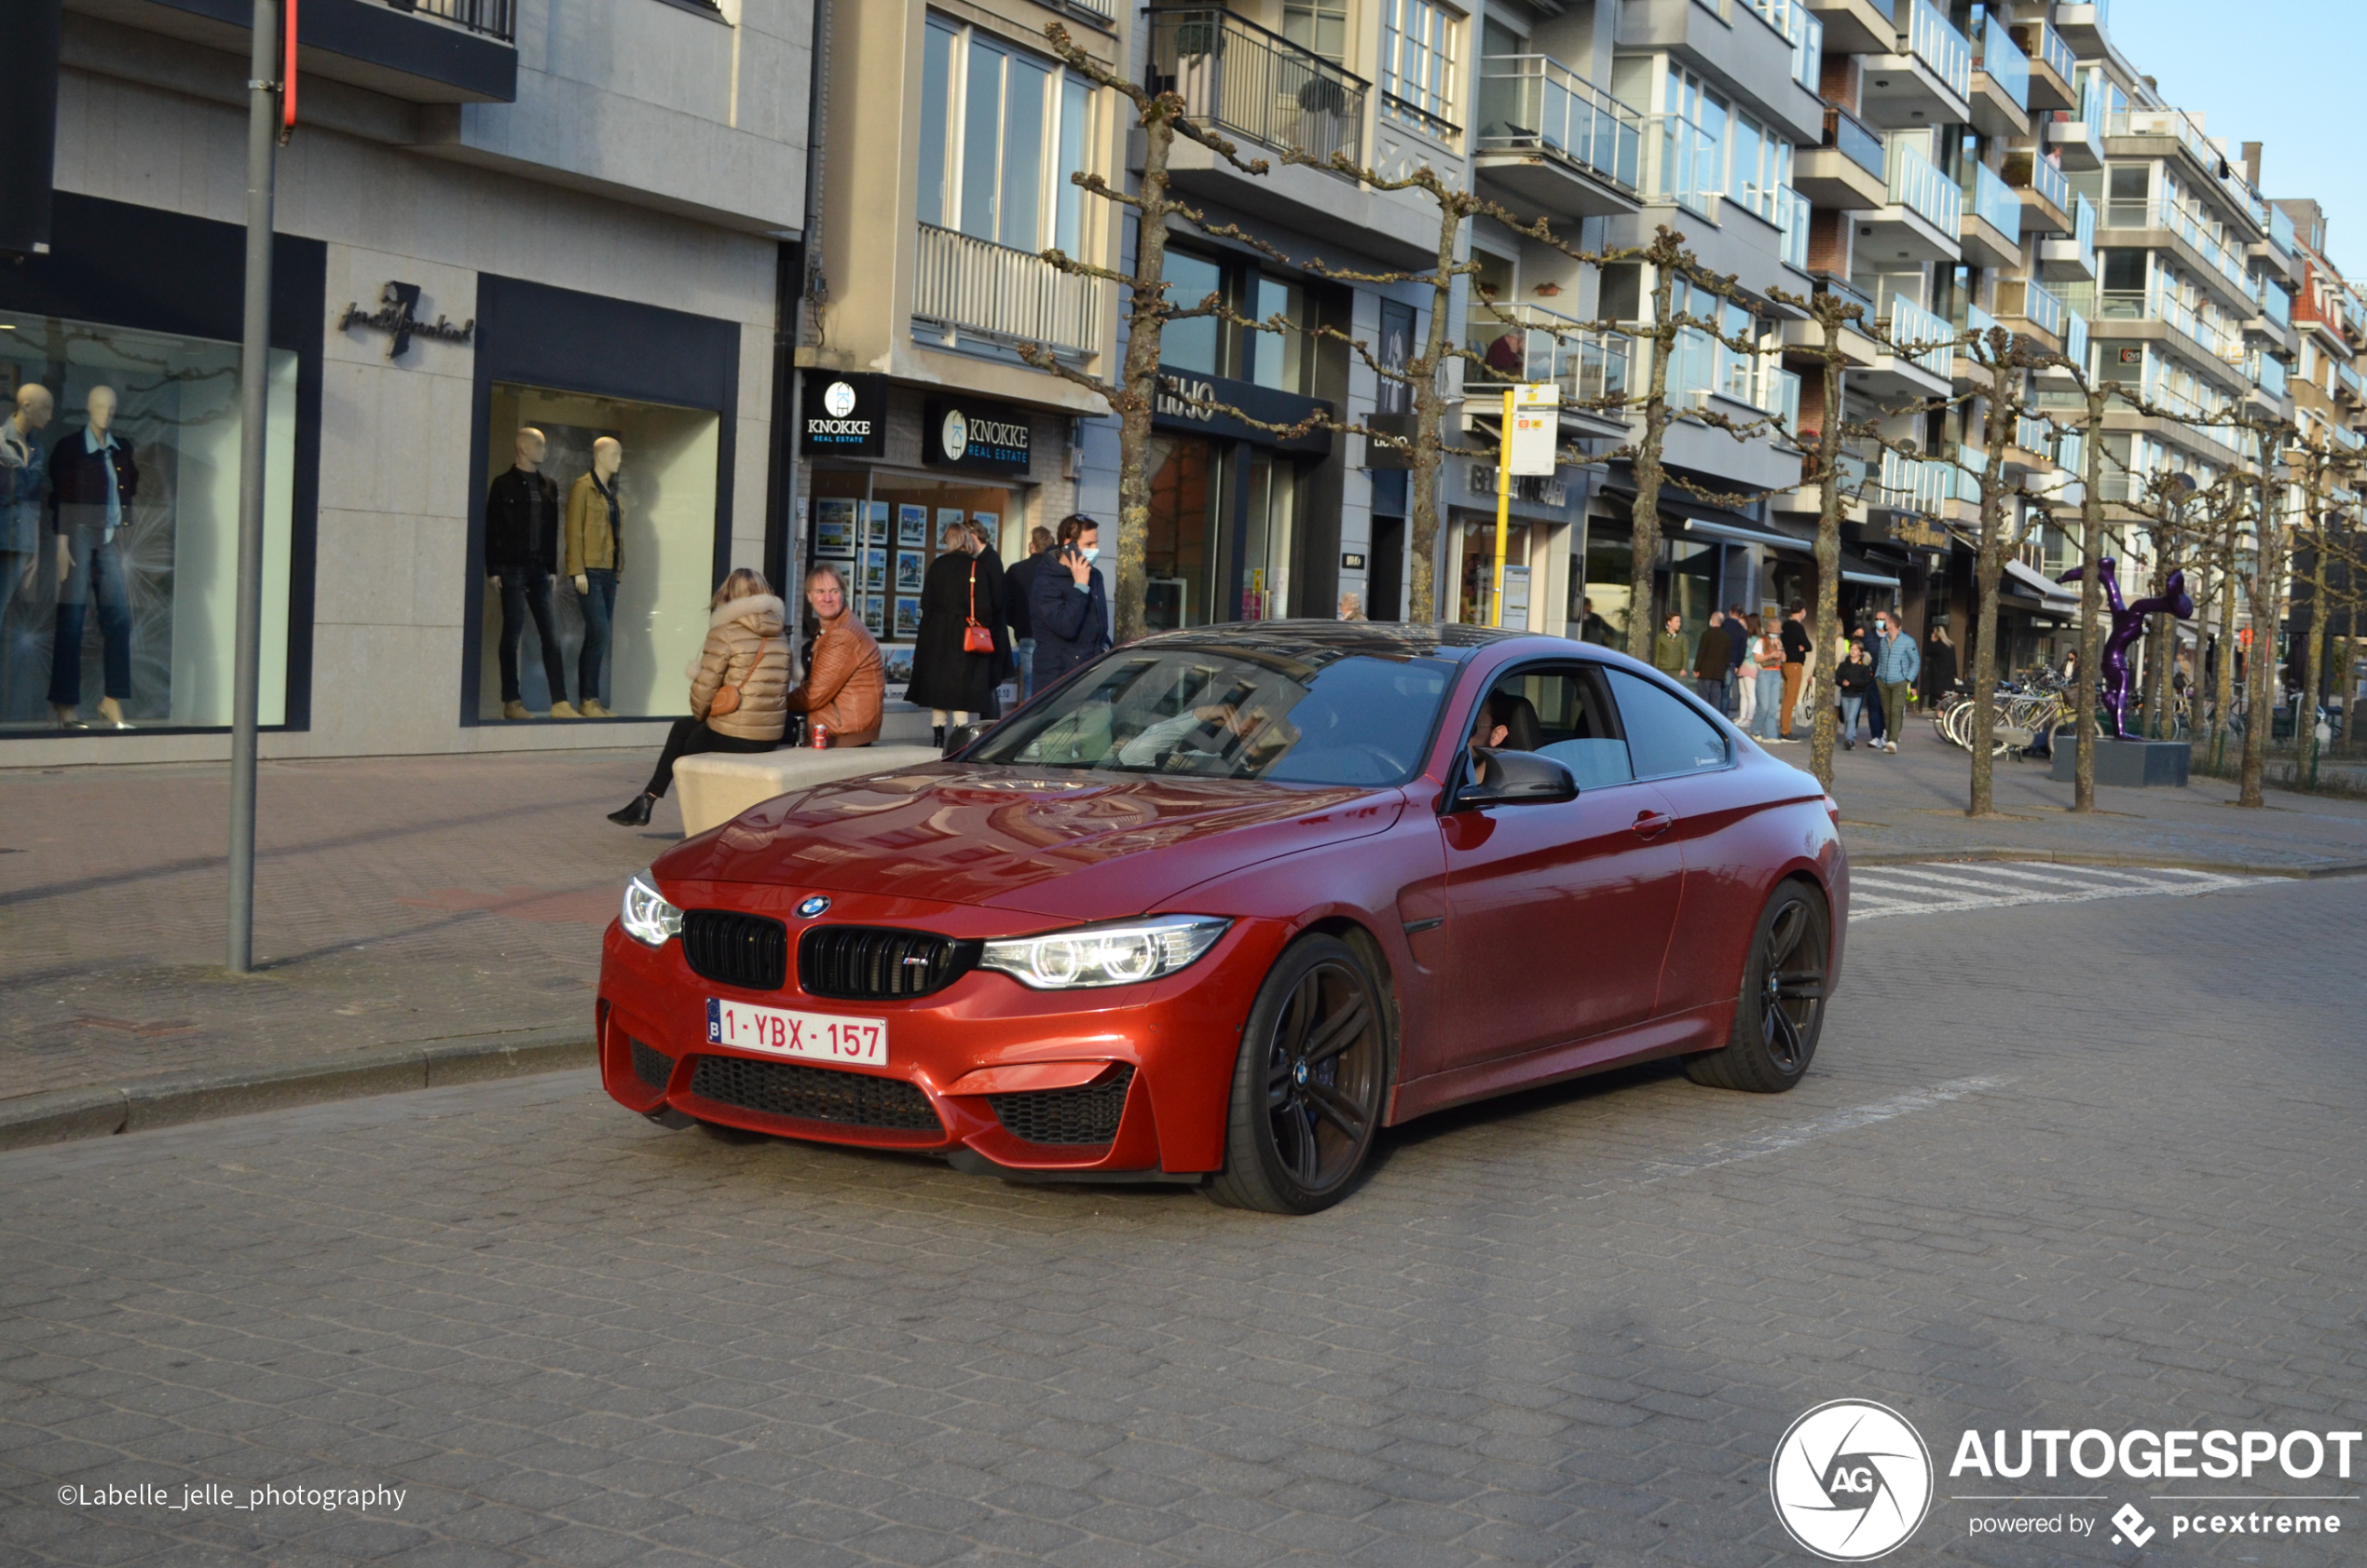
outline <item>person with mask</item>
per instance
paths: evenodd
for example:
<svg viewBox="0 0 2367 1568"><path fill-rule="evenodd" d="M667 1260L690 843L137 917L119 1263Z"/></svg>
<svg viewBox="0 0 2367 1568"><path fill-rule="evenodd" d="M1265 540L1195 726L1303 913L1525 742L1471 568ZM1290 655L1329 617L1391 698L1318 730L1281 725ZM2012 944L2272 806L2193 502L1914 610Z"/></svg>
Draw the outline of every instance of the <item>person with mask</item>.
<svg viewBox="0 0 2367 1568"><path fill-rule="evenodd" d="M1039 569L1032 583L1030 618L1035 635L1033 683L1039 690L1112 647L1105 591L1093 566L1100 553L1098 524L1088 516L1075 513L1060 523L1057 550L1049 564Z"/></svg>

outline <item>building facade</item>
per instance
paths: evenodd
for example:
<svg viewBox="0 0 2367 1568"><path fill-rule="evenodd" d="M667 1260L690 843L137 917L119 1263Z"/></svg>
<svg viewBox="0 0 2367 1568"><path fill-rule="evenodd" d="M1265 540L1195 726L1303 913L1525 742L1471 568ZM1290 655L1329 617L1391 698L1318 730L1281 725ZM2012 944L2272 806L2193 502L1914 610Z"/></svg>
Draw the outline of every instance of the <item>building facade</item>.
<svg viewBox="0 0 2367 1568"><path fill-rule="evenodd" d="M728 566L763 561L785 429L775 417L777 307L805 225L812 17L805 0L317 0L301 7L296 125L279 156L265 534L262 705L267 757L646 743L684 702L681 671L704 639L706 596ZM55 74L53 212L44 249L0 271L0 367L10 413L43 471L16 470L0 689L0 757L16 764L223 757L231 704L248 48L243 8L191 0L66 1L58 60L10 66ZM528 447L536 472L499 483Z"/></svg>

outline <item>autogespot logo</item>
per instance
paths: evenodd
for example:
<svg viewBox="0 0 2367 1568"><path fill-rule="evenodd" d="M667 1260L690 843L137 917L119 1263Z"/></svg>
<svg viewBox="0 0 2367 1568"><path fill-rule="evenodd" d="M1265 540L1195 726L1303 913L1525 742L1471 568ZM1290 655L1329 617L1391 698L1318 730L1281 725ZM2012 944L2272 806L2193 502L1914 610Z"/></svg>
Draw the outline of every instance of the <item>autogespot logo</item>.
<svg viewBox="0 0 2367 1568"><path fill-rule="evenodd" d="M1796 1421L1778 1444L1771 1472L1771 1492L1778 1519L1797 1542L1818 1558L1854 1563L1881 1557L1906 1542L1922 1523L1932 1501L1934 1468L1928 1451L1912 1425L1886 1407L1865 1401L1837 1400L1814 1408Z"/></svg>

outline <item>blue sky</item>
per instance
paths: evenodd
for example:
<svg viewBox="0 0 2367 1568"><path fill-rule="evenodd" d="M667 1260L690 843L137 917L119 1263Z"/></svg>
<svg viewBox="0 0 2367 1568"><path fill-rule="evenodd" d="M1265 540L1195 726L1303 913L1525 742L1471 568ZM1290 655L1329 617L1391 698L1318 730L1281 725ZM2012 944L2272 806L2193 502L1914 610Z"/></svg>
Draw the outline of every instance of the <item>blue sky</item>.
<svg viewBox="0 0 2367 1568"><path fill-rule="evenodd" d="M2203 116L2209 135L2229 139L2231 157L2246 140L2264 143L2262 187L2270 198L2314 198L2326 209L2331 257L2351 280L2367 280L2367 162L2359 156L2359 106L2367 90L2356 65L2367 33L2367 3L2351 0L2112 0L2109 33L2136 71L2157 77L2166 101Z"/></svg>

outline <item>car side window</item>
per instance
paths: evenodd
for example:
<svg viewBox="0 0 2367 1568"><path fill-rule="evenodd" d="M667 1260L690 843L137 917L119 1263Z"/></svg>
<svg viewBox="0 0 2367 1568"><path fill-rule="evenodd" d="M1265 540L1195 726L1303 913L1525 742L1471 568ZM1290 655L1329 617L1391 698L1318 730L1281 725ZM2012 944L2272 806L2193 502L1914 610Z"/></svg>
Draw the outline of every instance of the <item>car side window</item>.
<svg viewBox="0 0 2367 1568"><path fill-rule="evenodd" d="M1622 670L1606 671L1615 694L1636 779L1650 779L1725 768L1731 759L1726 739L1706 718L1679 697L1651 682Z"/></svg>
<svg viewBox="0 0 2367 1568"><path fill-rule="evenodd" d="M1505 728L1503 748L1531 751L1560 762L1569 770L1581 791L1630 781L1635 776L1616 713L1598 669L1586 665L1558 665L1520 669L1498 678L1491 688L1485 711L1474 718Z"/></svg>

